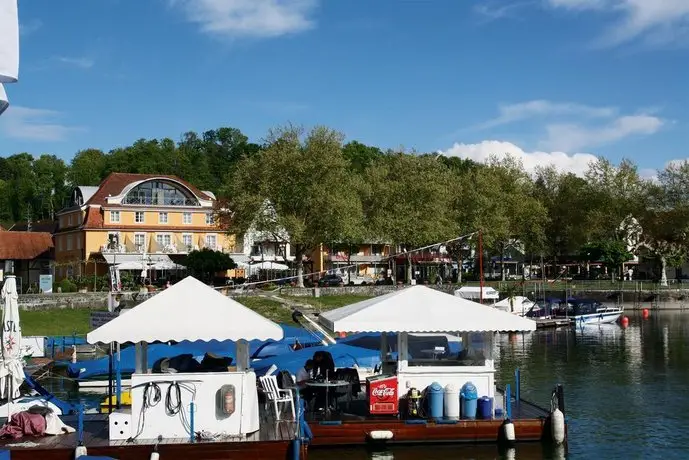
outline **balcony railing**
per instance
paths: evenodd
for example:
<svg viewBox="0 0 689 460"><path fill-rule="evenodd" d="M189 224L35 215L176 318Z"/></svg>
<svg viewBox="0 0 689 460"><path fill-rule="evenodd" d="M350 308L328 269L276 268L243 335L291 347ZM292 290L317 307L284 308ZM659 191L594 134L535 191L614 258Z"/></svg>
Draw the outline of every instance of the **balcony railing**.
<svg viewBox="0 0 689 460"><path fill-rule="evenodd" d="M365 263L377 263L383 261L385 256L380 254L376 255L362 255L354 254L350 256L346 254L328 254L324 257L327 261L338 262Z"/></svg>
<svg viewBox="0 0 689 460"><path fill-rule="evenodd" d="M176 197L152 196L126 196L122 202L123 204L149 206L199 206L199 204L196 200L188 198Z"/></svg>

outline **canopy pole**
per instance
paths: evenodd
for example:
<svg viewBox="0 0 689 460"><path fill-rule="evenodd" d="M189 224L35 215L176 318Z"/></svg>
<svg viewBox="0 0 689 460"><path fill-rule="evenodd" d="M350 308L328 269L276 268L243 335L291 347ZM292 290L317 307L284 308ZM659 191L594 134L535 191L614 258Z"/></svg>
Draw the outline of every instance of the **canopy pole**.
<svg viewBox="0 0 689 460"><path fill-rule="evenodd" d="M479 230L478 235L478 239L479 261L479 272L480 294L480 303L483 304L484 279L483 270L483 251L482 232L483 231Z"/></svg>
<svg viewBox="0 0 689 460"><path fill-rule="evenodd" d="M408 366L408 332L398 332L397 338L398 342L398 364L397 368L398 372L406 370Z"/></svg>
<svg viewBox="0 0 689 460"><path fill-rule="evenodd" d="M135 372L139 374L143 374L148 372L147 353L147 342L139 342L135 344Z"/></svg>
<svg viewBox="0 0 689 460"><path fill-rule="evenodd" d="M249 345L247 341L243 339L236 341L236 357L237 361L236 365L238 371L246 371L250 369L249 352Z"/></svg>

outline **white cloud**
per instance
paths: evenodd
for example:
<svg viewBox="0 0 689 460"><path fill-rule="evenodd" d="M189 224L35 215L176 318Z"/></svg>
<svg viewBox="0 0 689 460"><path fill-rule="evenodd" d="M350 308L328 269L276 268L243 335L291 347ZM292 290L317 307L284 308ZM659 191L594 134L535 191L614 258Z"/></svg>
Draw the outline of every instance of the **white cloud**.
<svg viewBox="0 0 689 460"><path fill-rule="evenodd" d="M598 107L590 106L574 103L559 103L546 100L533 100L530 101L506 105L500 105L498 109L499 113L497 117L479 125L478 128L485 129L537 117L568 116L576 116L589 118L610 117L614 115L617 111L614 107Z"/></svg>
<svg viewBox="0 0 689 460"><path fill-rule="evenodd" d="M479 162L486 162L492 157L503 158L510 156L517 158L522 162L526 171L533 173L538 166L547 166L552 165L560 171L571 172L582 177L591 161L596 161L597 157L591 154L585 153L570 154L558 151L550 152L539 151L527 152L518 146L510 142L490 140L474 144L455 143L451 148L437 153L450 157L454 156Z"/></svg>
<svg viewBox="0 0 689 460"><path fill-rule="evenodd" d="M20 23L19 28L20 35L27 36L32 34L40 29L43 25L42 21L37 19L33 19L24 23Z"/></svg>
<svg viewBox="0 0 689 460"><path fill-rule="evenodd" d="M664 121L657 117L645 114L625 116L617 118L604 126L594 127L587 127L576 124L553 124L546 126L547 139L540 144L547 149L569 151L575 151L585 147L599 146L617 141L635 135L650 135L659 131L664 126Z"/></svg>
<svg viewBox="0 0 689 460"><path fill-rule="evenodd" d="M12 138L39 141L61 141L67 139L70 134L84 130L84 128L75 126L71 126L59 123L62 114L56 111L45 109L41 109L17 106L10 106L0 119L0 129L7 137Z"/></svg>
<svg viewBox="0 0 689 460"><path fill-rule="evenodd" d="M209 34L233 38L238 37L270 38L304 31L312 28L314 24L311 16L318 5L318 0L169 0L170 5L180 8L184 11L189 21L200 25L202 31Z"/></svg>
<svg viewBox="0 0 689 460"><path fill-rule="evenodd" d="M94 66L95 62L91 59L83 57L71 57L59 56L55 58L55 59L62 63L84 69L88 69Z"/></svg>
<svg viewBox="0 0 689 460"><path fill-rule="evenodd" d="M480 15L486 21L491 21L514 16L517 10L530 5L534 3L535 0L531 1L523 1L505 4L497 4L493 2L486 2L478 4L474 8L474 12Z"/></svg>
<svg viewBox="0 0 689 460"><path fill-rule="evenodd" d="M601 39L601 45L615 46L641 38L650 44L656 45L676 43L683 39L689 38L689 1L685 0L546 0L548 5L555 8L563 8L571 10L591 10L608 13L618 16L619 20L614 25L608 29Z"/></svg>

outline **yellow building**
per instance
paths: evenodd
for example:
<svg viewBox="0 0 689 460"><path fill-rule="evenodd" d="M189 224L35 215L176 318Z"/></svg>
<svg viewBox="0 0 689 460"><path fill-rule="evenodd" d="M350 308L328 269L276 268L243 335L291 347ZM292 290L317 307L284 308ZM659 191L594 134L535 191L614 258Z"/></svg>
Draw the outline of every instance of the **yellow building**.
<svg viewBox="0 0 689 460"><path fill-rule="evenodd" d="M69 205L57 214L58 224L54 235L56 276L57 280L72 276L106 274L109 266L116 266L121 269L140 270L143 266L147 271L168 270L175 265L176 261L194 249L208 248L233 254L243 249L236 251L234 238L226 235L214 222L214 206L215 198L212 193L200 190L176 176L117 173L112 173L97 187L77 187L73 190Z"/></svg>

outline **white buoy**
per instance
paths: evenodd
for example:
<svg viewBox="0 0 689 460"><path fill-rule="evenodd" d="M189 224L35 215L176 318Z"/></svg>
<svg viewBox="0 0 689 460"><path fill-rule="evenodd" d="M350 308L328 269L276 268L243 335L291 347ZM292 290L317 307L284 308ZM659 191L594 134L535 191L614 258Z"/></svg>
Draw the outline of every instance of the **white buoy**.
<svg viewBox="0 0 689 460"><path fill-rule="evenodd" d="M76 363L77 361L77 349L75 344L71 347L73 347L72 356L71 354L71 359L72 363Z"/></svg>
<svg viewBox="0 0 689 460"><path fill-rule="evenodd" d="M389 440L393 439L394 435L395 434L391 431L387 430L377 430L369 432L369 437L373 440Z"/></svg>
<svg viewBox="0 0 689 460"><path fill-rule="evenodd" d="M558 445L562 444L565 440L566 435L565 432L565 421L564 414L557 408L552 411L551 416L551 428L552 436L554 444Z"/></svg>
<svg viewBox="0 0 689 460"><path fill-rule="evenodd" d="M78 445L75 450L75 459L78 460L80 457L88 455L87 454L87 450L85 446L83 445Z"/></svg>
<svg viewBox="0 0 689 460"><path fill-rule="evenodd" d="M512 447L508 449L507 450L505 454L505 460L516 460L516 449L513 447Z"/></svg>
<svg viewBox="0 0 689 460"><path fill-rule="evenodd" d="M154 453L153 451L150 457L150 460L160 460L160 457L158 452L154 451Z"/></svg>
<svg viewBox="0 0 689 460"><path fill-rule="evenodd" d="M503 434L503 439L506 445L513 445L516 440L515 429L514 425L510 419L506 419L501 426Z"/></svg>

